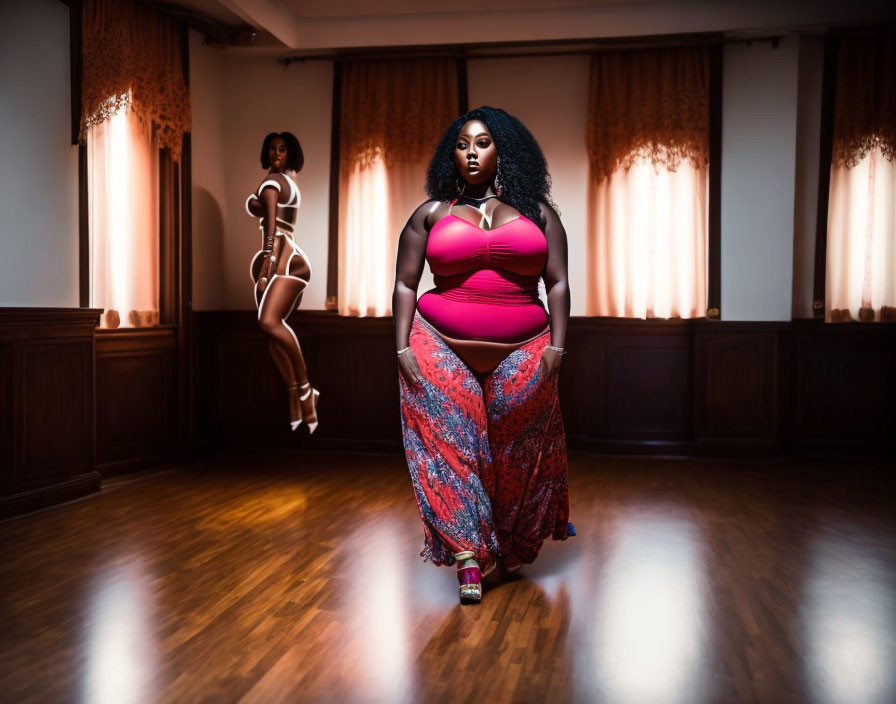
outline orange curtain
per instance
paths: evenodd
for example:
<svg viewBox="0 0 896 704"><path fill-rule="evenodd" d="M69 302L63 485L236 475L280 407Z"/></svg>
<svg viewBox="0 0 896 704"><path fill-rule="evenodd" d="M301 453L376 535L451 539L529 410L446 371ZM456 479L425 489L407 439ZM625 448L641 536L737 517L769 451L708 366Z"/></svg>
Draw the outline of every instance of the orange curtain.
<svg viewBox="0 0 896 704"><path fill-rule="evenodd" d="M423 188L426 166L442 133L458 114L456 61L443 59L347 61L342 66L340 145L338 310L340 314L355 316L385 316L390 314L398 235L411 213L426 197Z"/></svg>
<svg viewBox="0 0 896 704"><path fill-rule="evenodd" d="M838 53L826 261L826 320L834 322L857 320L868 322L876 320L896 321L896 37L873 37L839 40Z"/></svg>
<svg viewBox="0 0 896 704"><path fill-rule="evenodd" d="M705 315L706 291L707 196L709 152L709 53L706 47L603 52L592 58L587 141L591 180L588 203L586 312L591 315L622 317L700 317Z"/></svg>
<svg viewBox="0 0 896 704"><path fill-rule="evenodd" d="M180 161L183 134L190 130L190 102L182 67L180 24L166 16L132 0L84 0L82 18L82 106L80 139L88 148L88 207L91 259L91 306L104 308L103 327L149 326L159 324L159 202L158 149L169 148L174 161Z"/></svg>
<svg viewBox="0 0 896 704"><path fill-rule="evenodd" d="M189 93L183 76L180 26L175 20L132 0L84 0L82 17L82 89L81 140L86 141L88 128L105 120L126 107L137 120L151 126L156 133L159 148L170 148L175 162L180 160L183 133L190 131L190 108Z"/></svg>

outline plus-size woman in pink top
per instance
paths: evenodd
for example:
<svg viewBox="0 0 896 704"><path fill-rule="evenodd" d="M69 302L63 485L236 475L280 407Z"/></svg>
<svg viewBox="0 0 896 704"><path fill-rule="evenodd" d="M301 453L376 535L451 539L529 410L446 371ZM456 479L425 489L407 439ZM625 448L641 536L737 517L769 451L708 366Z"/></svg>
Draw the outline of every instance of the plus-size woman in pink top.
<svg viewBox="0 0 896 704"><path fill-rule="evenodd" d="M402 422L407 460L424 528L424 556L439 565L457 564L462 604L480 601L482 576L499 564L507 571L534 560L545 538L563 539L574 533L569 518L565 438L557 393L557 375L563 354L569 307L566 234L549 198L550 180L541 148L520 121L499 109L481 107L456 120L446 131L428 168L426 188L431 198L414 211L400 236L393 306L400 375ZM417 288L425 260L434 274L435 288L417 298ZM538 297L538 280L544 280L548 304L547 312Z"/></svg>

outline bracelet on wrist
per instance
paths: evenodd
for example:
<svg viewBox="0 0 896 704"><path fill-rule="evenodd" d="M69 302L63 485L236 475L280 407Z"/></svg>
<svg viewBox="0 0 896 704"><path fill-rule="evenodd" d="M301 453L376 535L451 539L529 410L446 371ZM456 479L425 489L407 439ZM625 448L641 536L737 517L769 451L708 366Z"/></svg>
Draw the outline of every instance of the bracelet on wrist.
<svg viewBox="0 0 896 704"><path fill-rule="evenodd" d="M547 345L546 348L549 349L562 356L566 354L566 352L565 348L552 345Z"/></svg>
<svg viewBox="0 0 896 704"><path fill-rule="evenodd" d="M396 355L399 357L411 350L410 345L406 347L397 351Z"/></svg>

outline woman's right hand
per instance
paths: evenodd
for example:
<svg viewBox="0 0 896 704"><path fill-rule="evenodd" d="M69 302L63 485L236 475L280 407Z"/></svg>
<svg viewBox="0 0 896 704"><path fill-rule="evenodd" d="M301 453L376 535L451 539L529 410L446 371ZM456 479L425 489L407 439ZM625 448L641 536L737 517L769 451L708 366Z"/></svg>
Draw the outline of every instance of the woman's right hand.
<svg viewBox="0 0 896 704"><path fill-rule="evenodd" d="M408 385L415 387L423 383L423 377L416 359L412 350L409 349L398 356L398 360L399 370L402 376Z"/></svg>

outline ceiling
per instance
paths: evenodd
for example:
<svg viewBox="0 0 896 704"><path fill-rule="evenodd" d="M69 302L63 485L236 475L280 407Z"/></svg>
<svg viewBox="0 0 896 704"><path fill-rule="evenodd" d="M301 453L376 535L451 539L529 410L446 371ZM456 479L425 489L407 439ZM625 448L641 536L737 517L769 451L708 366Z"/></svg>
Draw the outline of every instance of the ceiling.
<svg viewBox="0 0 896 704"><path fill-rule="evenodd" d="M607 0L405 0L187 0L177 0L174 4L202 18L227 26L249 25L256 30L255 48L274 47L296 51L316 51L359 47L494 43L528 41L550 41L708 32L757 33L842 25L896 21L896 4L887 0Z"/></svg>
<svg viewBox="0 0 896 704"><path fill-rule="evenodd" d="M396 15L442 15L449 9L452 15L471 14L486 8L490 11L506 12L543 9L548 6L553 9L584 8L599 6L645 4L654 0L490 0L486 3L481 0L453 0L449 3L430 0L380 0L373 2L364 0L283 0L282 4L298 18L336 18L374 16L384 17Z"/></svg>

